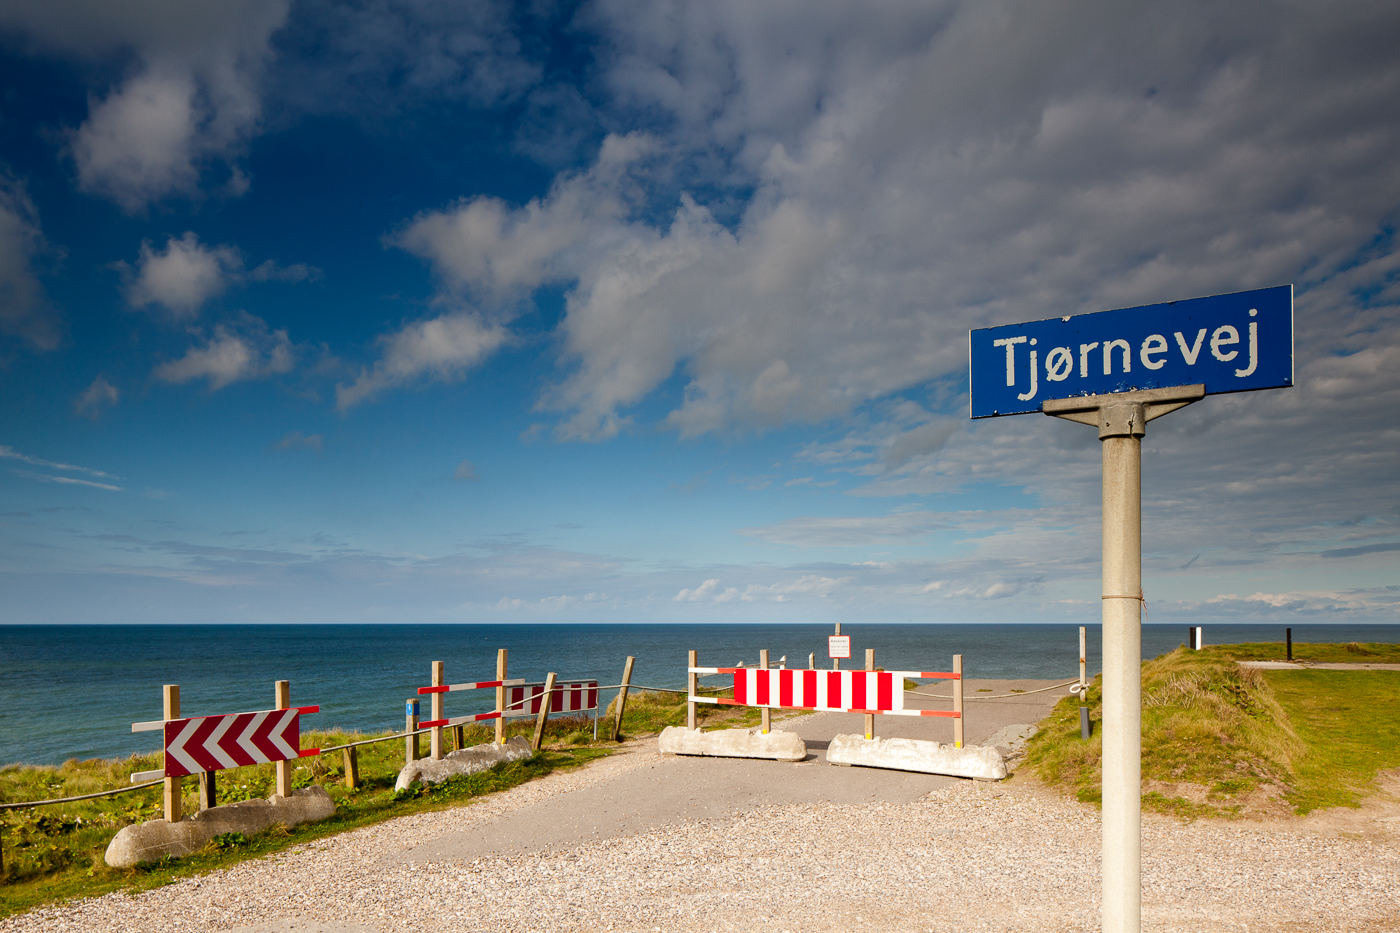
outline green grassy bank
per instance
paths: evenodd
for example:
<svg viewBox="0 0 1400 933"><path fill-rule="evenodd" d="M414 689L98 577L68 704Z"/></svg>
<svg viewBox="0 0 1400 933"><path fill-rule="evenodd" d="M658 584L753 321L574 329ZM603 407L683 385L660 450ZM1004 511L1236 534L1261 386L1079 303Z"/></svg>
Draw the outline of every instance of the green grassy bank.
<svg viewBox="0 0 1400 933"><path fill-rule="evenodd" d="M1235 817L1276 813L1285 808L1299 814L1330 806L1355 806L1372 787L1377 771L1400 766L1400 671L1262 671L1240 668L1236 659L1282 659L1283 644L1219 645L1195 653L1182 648L1143 664L1143 808L1183 816ZM1099 802L1101 791L1101 682L1096 679L1087 696L1096 731L1090 741L1080 740L1078 699L1061 700L1028 747L1027 766L1045 783L1066 789L1085 802ZM1316 661L1400 661L1400 645L1297 645L1293 655Z"/></svg>

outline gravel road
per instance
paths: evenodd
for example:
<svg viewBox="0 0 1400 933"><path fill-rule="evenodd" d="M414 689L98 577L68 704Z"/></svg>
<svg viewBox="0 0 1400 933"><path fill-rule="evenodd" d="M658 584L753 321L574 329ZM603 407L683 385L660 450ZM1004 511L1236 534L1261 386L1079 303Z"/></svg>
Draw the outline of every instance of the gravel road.
<svg viewBox="0 0 1400 933"><path fill-rule="evenodd" d="M242 933L389 933L393 931L910 931L1097 931L1099 828L1097 811L1018 779L1008 783L948 782L905 802L764 804L710 818L684 818L597 840L585 833L521 853L504 844L498 854L421 861L423 842L465 833L488 837L524 812L571 800L584 817L600 793L626 787L639 796L676 778L695 760L661 757L648 739L586 769L553 775L459 809L406 817L135 896L117 894L0 921L0 931L238 931ZM1400 832L1400 822L1380 816L1361 831L1339 832L1303 823L1187 823L1147 814L1143 832L1143 929L1166 931L1400 931ZM804 766L769 763L774 784Z"/></svg>

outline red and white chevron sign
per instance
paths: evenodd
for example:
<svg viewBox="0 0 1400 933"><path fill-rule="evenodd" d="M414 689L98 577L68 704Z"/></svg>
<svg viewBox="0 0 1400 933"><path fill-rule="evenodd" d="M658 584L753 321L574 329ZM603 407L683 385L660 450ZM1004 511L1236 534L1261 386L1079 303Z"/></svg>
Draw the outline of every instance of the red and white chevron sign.
<svg viewBox="0 0 1400 933"><path fill-rule="evenodd" d="M319 755L319 749L300 750L299 718L301 714L319 712L319 706L304 707L166 721L164 725L165 747L165 777L178 777L236 767Z"/></svg>

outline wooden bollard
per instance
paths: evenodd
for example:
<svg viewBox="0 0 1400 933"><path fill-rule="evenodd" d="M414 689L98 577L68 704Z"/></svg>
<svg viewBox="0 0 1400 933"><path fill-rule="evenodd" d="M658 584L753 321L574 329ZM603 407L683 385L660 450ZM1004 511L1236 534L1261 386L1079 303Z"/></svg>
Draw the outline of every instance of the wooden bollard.
<svg viewBox="0 0 1400 933"><path fill-rule="evenodd" d="M875 715L868 713L865 716L865 735L867 740L872 740L874 737L874 723ZM865 655L865 670L872 673L875 669L875 652L873 648L867 648ZM902 682L899 687L902 689Z"/></svg>
<svg viewBox="0 0 1400 933"><path fill-rule="evenodd" d="M507 678L507 649L498 649L497 675L495 679L503 681ZM495 744L504 744L506 740L505 732L506 722L503 715L495 719ZM506 706L506 690L504 686L496 687L496 711L503 714Z"/></svg>
<svg viewBox="0 0 1400 933"><path fill-rule="evenodd" d="M292 763L288 760L275 762L276 780L276 795L282 797L291 797L291 775ZM289 681L275 681L274 689L276 709L290 709L290 692Z"/></svg>
<svg viewBox="0 0 1400 933"><path fill-rule="evenodd" d="M344 783L347 788L353 789L357 787L359 780L357 747L343 748L344 778Z"/></svg>
<svg viewBox="0 0 1400 933"><path fill-rule="evenodd" d="M765 706L761 708L761 732L766 735L771 731L771 711L769 707ZM769 653L767 649L760 649L759 667L765 672L763 676L767 679L768 675L767 673L769 666ZM771 692L769 700L771 701Z"/></svg>
<svg viewBox="0 0 1400 933"><path fill-rule="evenodd" d="M444 751L443 747L444 729L441 725L432 727L430 735L430 752L432 760L442 760ZM431 719L437 721L444 718L443 709L443 693L433 693L431 697ZM431 686L442 686L444 675L444 661L433 661L431 667Z"/></svg>
<svg viewBox="0 0 1400 933"><path fill-rule="evenodd" d="M453 727L454 743L454 750L459 751L464 748L464 727L461 725Z"/></svg>
<svg viewBox="0 0 1400 933"><path fill-rule="evenodd" d="M532 748L538 751L541 747L546 723L552 702L556 676L555 672L548 672L546 679L532 742Z"/></svg>
<svg viewBox="0 0 1400 933"><path fill-rule="evenodd" d="M406 713L405 732L409 733L405 738L405 761L406 765L419 759L418 735L417 730L419 718L419 700L415 697L406 700Z"/></svg>
<svg viewBox="0 0 1400 933"><path fill-rule="evenodd" d="M687 728L693 730L697 728L697 705L693 700L687 702ZM697 695L698 681L698 674L690 671L687 678L688 695L692 697ZM692 649L688 654L688 668L698 667L698 652Z"/></svg>
<svg viewBox="0 0 1400 933"><path fill-rule="evenodd" d="M216 800L217 796L215 772L205 771L199 774L199 807L200 811L211 809L217 805Z"/></svg>
<svg viewBox="0 0 1400 933"><path fill-rule="evenodd" d="M964 704L963 699L963 681L961 677L963 666L963 657L960 653L953 656L953 673L960 675L953 681L953 711L958 714L954 719L954 744L956 748L962 748L964 741L964 722L962 716Z"/></svg>
<svg viewBox="0 0 1400 933"><path fill-rule="evenodd" d="M177 823L182 819L181 804L182 782L180 777L164 777L163 798L165 817L168 822ZM166 721L180 718L180 686L173 684L163 685L163 717Z"/></svg>
<svg viewBox="0 0 1400 933"><path fill-rule="evenodd" d="M620 735L627 695L629 690L630 679L635 659L633 656L628 656L626 662L617 701L617 708L612 737L612 741L618 741Z"/></svg>

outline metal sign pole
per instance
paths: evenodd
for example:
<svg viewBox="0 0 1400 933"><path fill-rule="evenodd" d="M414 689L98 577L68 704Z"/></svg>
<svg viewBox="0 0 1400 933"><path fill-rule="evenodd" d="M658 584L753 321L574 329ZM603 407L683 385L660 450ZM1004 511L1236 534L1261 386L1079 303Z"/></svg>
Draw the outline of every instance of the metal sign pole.
<svg viewBox="0 0 1400 933"><path fill-rule="evenodd" d="M1102 930L1106 933L1139 933L1141 926L1141 611L1143 601L1141 574L1141 442L1146 422L1178 409L1204 396L1204 386L1199 385L1046 401L1043 407L1045 414L1097 426L1102 446L1102 602L1103 641L1102 864Z"/></svg>
<svg viewBox="0 0 1400 933"><path fill-rule="evenodd" d="M1140 930L1141 752L1141 617L1144 607L1141 585L1141 441L1147 422L1209 395L1293 386L1293 286L1283 286L976 329L969 333L969 416L974 419L1039 412L1098 427L1102 443L1103 563L1103 930L1107 933L1136 933ZM1081 712L1081 733L1087 737L1087 716Z"/></svg>

